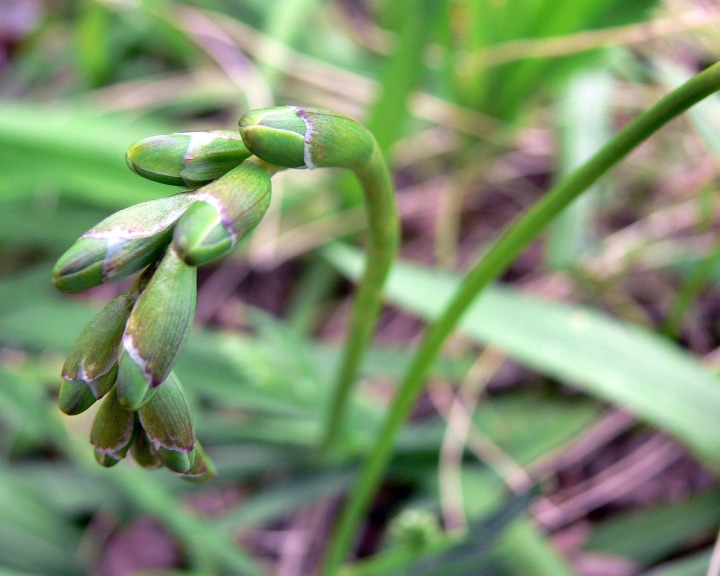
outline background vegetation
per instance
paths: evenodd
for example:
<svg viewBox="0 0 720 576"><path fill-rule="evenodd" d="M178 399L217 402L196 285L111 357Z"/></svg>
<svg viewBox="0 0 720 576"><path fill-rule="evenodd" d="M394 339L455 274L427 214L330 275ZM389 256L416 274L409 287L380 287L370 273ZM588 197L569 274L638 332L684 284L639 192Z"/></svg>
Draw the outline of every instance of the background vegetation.
<svg viewBox="0 0 720 576"><path fill-rule="evenodd" d="M312 575L320 564L336 515L426 321L437 315L470 261L509 223L621 126L692 74L720 58L717 5L700 0L559 2L548 0L200 0L70 1L0 0L0 575L243 574ZM720 573L710 562L720 517L720 256L717 155L720 150L720 101L712 97L656 135L571 208L478 301L446 348L407 427L344 574L691 576ZM49 279L53 261L83 232L114 210L174 191L138 178L123 165L127 145L145 136L191 129L232 128L243 111L278 103L333 107L366 121L393 164L403 228L401 257L387 290L387 308L333 457L319 459L317 449L346 321L347 298L361 261L362 209L355 185L342 172L287 172L275 177L273 203L262 225L232 257L201 270L196 326L176 369L195 405L199 437L219 468L219 478L210 485L194 485L125 462L109 471L95 465L87 437L92 414L65 418L55 406L63 357L86 322L119 288L107 285L73 298L55 292Z"/></svg>

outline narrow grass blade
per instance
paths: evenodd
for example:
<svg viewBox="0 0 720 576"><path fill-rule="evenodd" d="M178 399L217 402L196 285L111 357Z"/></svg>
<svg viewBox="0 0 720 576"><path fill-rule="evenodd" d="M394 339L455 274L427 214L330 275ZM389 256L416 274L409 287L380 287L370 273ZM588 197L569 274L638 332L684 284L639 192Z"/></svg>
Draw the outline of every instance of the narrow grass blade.
<svg viewBox="0 0 720 576"><path fill-rule="evenodd" d="M610 138L610 108L612 92L612 78L601 66L592 71L575 75L569 84L561 101L559 114L561 150L560 169L557 178L561 179L593 155ZM594 242L593 218L598 210L600 195L607 183L597 183L590 188L575 202L568 207L549 227L546 258L550 266L554 269L572 267L579 257L590 248Z"/></svg>
<svg viewBox="0 0 720 576"><path fill-rule="evenodd" d="M435 0L392 0L385 9L394 11L396 30L393 52L383 74L381 81L381 91L372 106L366 124L368 128L375 136L385 155L402 134L407 121L410 117L408 99L419 83L423 73L425 48L428 44L436 20L436 16L443 3Z"/></svg>
<svg viewBox="0 0 720 576"><path fill-rule="evenodd" d="M720 521L720 492L714 490L694 497L684 502L665 504L613 517L599 524L590 535L584 548L589 551L618 556L630 559L639 566L647 567L682 550L692 543L714 536Z"/></svg>
<svg viewBox="0 0 720 576"><path fill-rule="evenodd" d="M466 314L460 329L476 341L497 346L521 363L631 411L644 420L674 435L714 469L720 469L720 390L716 377L696 359L666 339L631 325L622 323L596 311L576 306L540 301L507 288L496 286L487 290ZM461 279L457 276L399 263L394 269L386 291L388 300L427 319L431 319L440 312ZM362 258L360 253L345 246L333 245L324 251L325 256L340 270L352 277L357 275Z"/></svg>

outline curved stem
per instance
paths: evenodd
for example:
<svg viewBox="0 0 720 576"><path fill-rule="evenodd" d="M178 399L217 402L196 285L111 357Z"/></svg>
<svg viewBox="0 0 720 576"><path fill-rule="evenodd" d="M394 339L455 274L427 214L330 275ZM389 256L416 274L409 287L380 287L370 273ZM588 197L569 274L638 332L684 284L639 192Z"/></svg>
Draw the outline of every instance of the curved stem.
<svg viewBox="0 0 720 576"><path fill-rule="evenodd" d="M507 230L468 273L439 317L429 326L397 393L379 433L375 445L370 449L360 476L342 512L321 573L324 576L334 576L350 548L360 522L389 462L395 438L421 390L426 376L447 338L455 328L463 315L481 291L501 274L554 217L634 148L665 124L699 101L720 89L720 62L699 74L666 96L620 131L586 162L555 186L523 216Z"/></svg>
<svg viewBox="0 0 720 576"><path fill-rule="evenodd" d="M357 290L352 308L349 331L340 368L334 388L329 415L321 444L323 451L327 451L335 440L341 424L350 392L365 351L372 337L382 303L382 289L396 254L398 241L398 220L394 186L381 151L376 142L372 154L366 165L353 171L361 184L364 193L369 231L365 271Z"/></svg>

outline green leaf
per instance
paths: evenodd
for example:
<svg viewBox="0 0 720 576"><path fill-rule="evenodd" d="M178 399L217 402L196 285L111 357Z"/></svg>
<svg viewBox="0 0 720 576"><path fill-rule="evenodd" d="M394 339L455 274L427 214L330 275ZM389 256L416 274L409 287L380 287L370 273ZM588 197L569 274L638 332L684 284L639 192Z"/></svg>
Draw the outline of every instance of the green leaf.
<svg viewBox="0 0 720 576"><path fill-rule="evenodd" d="M561 147L560 170L555 178L559 181L593 155L610 137L610 116L612 93L612 78L606 68L597 67L591 71L574 75L564 93L558 116ZM572 267L577 259L594 246L596 232L593 228L593 219L598 207L599 195L607 185L603 182L595 184L559 215L549 228L546 259L552 268Z"/></svg>
<svg viewBox="0 0 720 576"><path fill-rule="evenodd" d="M66 518L50 500L37 491L35 486L31 483L20 482L10 474L7 465L0 461L0 564L30 570L38 570L47 574L77 574L81 564L74 556L74 551L79 544L81 534L79 530Z"/></svg>
<svg viewBox="0 0 720 576"><path fill-rule="evenodd" d="M124 159L126 149L131 143L151 134L170 132L167 126L145 120L139 122L120 115L110 115L88 107L70 106L45 106L34 103L23 103L0 100L0 148L4 149L0 161L0 171L12 177L0 179L0 199L34 195L40 190L50 190L85 200L95 205L116 208L166 195L170 189L145 180L132 173L126 166ZM41 158L42 169L37 169Z"/></svg>
<svg viewBox="0 0 720 576"><path fill-rule="evenodd" d="M703 551L682 559L666 563L660 566L656 569L645 573L644 576L707 576L709 563L710 563L711 553Z"/></svg>
<svg viewBox="0 0 720 576"><path fill-rule="evenodd" d="M720 384L715 376L695 358L666 339L634 326L622 323L597 311L577 306L542 301L506 287L495 286L488 289L466 314L461 325L462 331L478 342L499 347L518 362L630 411L649 423L669 432L683 442L710 466L720 469ZM435 317L458 285L460 276L403 264L397 264L385 291L388 300L427 319ZM339 270L352 277L358 276L362 262L361 253L342 245L332 245L322 252Z"/></svg>
<svg viewBox="0 0 720 576"><path fill-rule="evenodd" d="M714 535L720 522L720 492L714 491L698 495L685 502L667 504L653 507L645 510L637 510L613 517L602 523L593 531L584 548L590 551L615 555L630 559L639 565L645 567L668 557L678 550L703 538Z"/></svg>

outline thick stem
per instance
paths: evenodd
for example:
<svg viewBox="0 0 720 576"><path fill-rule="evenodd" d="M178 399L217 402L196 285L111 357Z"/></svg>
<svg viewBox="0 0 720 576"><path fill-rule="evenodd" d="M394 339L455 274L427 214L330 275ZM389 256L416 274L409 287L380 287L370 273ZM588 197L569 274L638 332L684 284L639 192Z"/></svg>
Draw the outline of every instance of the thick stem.
<svg viewBox="0 0 720 576"><path fill-rule="evenodd" d="M396 436L421 390L426 376L447 338L455 328L463 315L481 291L507 268L524 248L544 229L546 225L577 197L639 144L665 124L699 101L720 89L720 62L705 70L669 94L621 130L591 158L554 187L515 224L508 229L469 272L440 316L429 326L397 393L379 433L375 445L371 447L360 476L342 512L321 573L325 576L335 575L351 547L360 522L388 464Z"/></svg>
<svg viewBox="0 0 720 576"><path fill-rule="evenodd" d="M322 450L327 451L335 440L342 422L350 392L365 352L371 340L381 307L383 286L395 257L398 243L398 220L394 187L384 159L376 143L372 155L363 168L354 171L362 186L365 202L369 230L365 270L356 293L351 314L350 327L337 380L333 389L334 394L330 407L329 416L322 441Z"/></svg>

